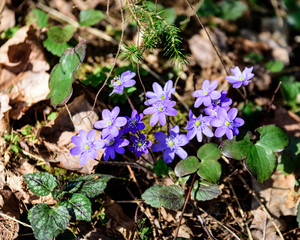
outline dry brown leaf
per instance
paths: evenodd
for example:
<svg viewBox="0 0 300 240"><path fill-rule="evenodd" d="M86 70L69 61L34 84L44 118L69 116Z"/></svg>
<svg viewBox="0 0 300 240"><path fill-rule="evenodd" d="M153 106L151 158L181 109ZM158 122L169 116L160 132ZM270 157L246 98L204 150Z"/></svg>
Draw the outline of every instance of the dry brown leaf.
<svg viewBox="0 0 300 240"><path fill-rule="evenodd" d="M49 74L45 72L49 70L49 65L44 57L43 48L34 31L31 27L26 26L19 29L12 38L7 41L0 49L0 87L2 93L7 93L11 101L14 110L10 112L10 116L14 119L19 119L28 108L35 103L45 99L49 91L48 88L48 84Z"/></svg>
<svg viewBox="0 0 300 240"><path fill-rule="evenodd" d="M8 28L16 26L15 25L15 15L14 11L11 10L5 7L2 13L0 11L0 32L1 32ZM6 0L2 0L4 1Z"/></svg>
<svg viewBox="0 0 300 240"><path fill-rule="evenodd" d="M296 114L283 108L280 108L275 111L275 118L274 120L275 124L282 128L286 131L288 135L296 137L300 137L300 117Z"/></svg>

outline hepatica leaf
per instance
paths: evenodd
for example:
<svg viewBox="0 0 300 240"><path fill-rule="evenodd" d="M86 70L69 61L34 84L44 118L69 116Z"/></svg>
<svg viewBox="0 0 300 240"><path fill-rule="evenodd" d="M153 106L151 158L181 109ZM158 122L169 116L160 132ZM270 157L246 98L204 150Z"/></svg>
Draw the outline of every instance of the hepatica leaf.
<svg viewBox="0 0 300 240"><path fill-rule="evenodd" d="M93 9L88 9L80 12L79 17L79 25L84 26L90 26L95 24L99 22L100 20L105 19L105 16L102 11Z"/></svg>
<svg viewBox="0 0 300 240"><path fill-rule="evenodd" d="M220 195L221 193L221 192L218 185L205 181L200 181L202 182L196 181L195 181L191 194L194 198L200 201L205 201L210 200Z"/></svg>
<svg viewBox="0 0 300 240"><path fill-rule="evenodd" d="M159 207L160 205L159 199L158 197L158 193L162 186L156 185L147 189L142 195L142 199L149 205L153 207Z"/></svg>
<svg viewBox="0 0 300 240"><path fill-rule="evenodd" d="M198 149L197 154L198 158L202 160L216 161L217 160L222 156L221 151L216 144L210 143L206 144L205 144Z"/></svg>
<svg viewBox="0 0 300 240"><path fill-rule="evenodd" d="M86 45L86 41L79 37L79 42L74 49L68 48L61 57L59 63L55 65L51 72L49 80L49 87L50 91L47 97L51 99L51 103L54 107L65 104L70 98L72 94L72 84L76 79L76 71L79 67L85 56Z"/></svg>
<svg viewBox="0 0 300 240"><path fill-rule="evenodd" d="M198 175L203 178L211 182L216 183L219 179L221 175L222 172L220 163L216 161L207 160L203 160L199 165L199 168L197 172Z"/></svg>
<svg viewBox="0 0 300 240"><path fill-rule="evenodd" d="M55 177L52 175L48 173L44 172L35 172L37 173L33 173L24 175L24 179L31 191L35 194L39 196L46 196L57 186L57 182Z"/></svg>
<svg viewBox="0 0 300 240"><path fill-rule="evenodd" d="M63 206L59 206L54 208L50 208L47 204L41 203L31 208L28 214L28 218L32 227L35 238L39 240L49 240L55 237L66 229L69 221L69 214L67 208Z"/></svg>
<svg viewBox="0 0 300 240"><path fill-rule="evenodd" d="M176 166L174 171L175 171L176 176L180 177L193 173L197 171L199 167L199 163L200 165L198 158L194 156L190 156L185 159L181 160Z"/></svg>
<svg viewBox="0 0 300 240"><path fill-rule="evenodd" d="M246 167L251 173L258 181L263 182L270 178L273 172L275 171L277 163L277 157L276 153L281 151L288 146L289 141L287 136L285 132L277 126L273 125L268 125L256 129L260 134L260 138L254 145L251 141L250 135L246 134L242 139L237 140L236 137L231 140L226 140L222 145L222 151L224 155L235 159L240 160L244 159Z"/></svg>

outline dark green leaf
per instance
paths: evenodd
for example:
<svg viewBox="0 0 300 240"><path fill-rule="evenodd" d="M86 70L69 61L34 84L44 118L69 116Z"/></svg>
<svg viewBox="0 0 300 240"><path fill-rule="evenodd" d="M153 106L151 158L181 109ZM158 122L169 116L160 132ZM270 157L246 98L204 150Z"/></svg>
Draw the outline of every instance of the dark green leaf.
<svg viewBox="0 0 300 240"><path fill-rule="evenodd" d="M273 173L276 167L276 155L270 150L258 145L254 145L245 160L246 165L248 169L252 174L258 181L263 182L269 179Z"/></svg>
<svg viewBox="0 0 300 240"><path fill-rule="evenodd" d="M220 177L222 172L220 163L216 161L209 160L205 160L201 162L199 166L199 170L197 172L198 175L203 178L209 181L210 182L217 183Z"/></svg>
<svg viewBox="0 0 300 240"><path fill-rule="evenodd" d="M107 183L113 176L104 174L93 174L89 175L81 176L78 180L83 182L82 186L78 192L85 195L90 198L96 197L98 195L104 192L105 187L106 189Z"/></svg>
<svg viewBox="0 0 300 240"><path fill-rule="evenodd" d="M90 9L86 9L88 10L82 10L79 15L79 25L84 26L90 26L95 24L99 22L100 20L105 19L105 16L102 11L98 10Z"/></svg>
<svg viewBox="0 0 300 240"><path fill-rule="evenodd" d="M232 158L238 160L242 160L246 158L248 153L249 153L253 145L253 144L251 141L251 136L249 132L247 134L243 135L233 136L235 137L231 140L227 140L223 142L221 146L223 155L224 155L227 157Z"/></svg>
<svg viewBox="0 0 300 240"><path fill-rule="evenodd" d="M59 63L52 69L49 80L49 87L50 91L47 97L51 99L51 104L55 107L58 105L63 105L68 101L72 94L72 83L76 80L76 76L75 72L79 67L85 56L86 42L84 39L80 38L77 46L73 49L67 49L62 56Z"/></svg>
<svg viewBox="0 0 300 240"><path fill-rule="evenodd" d="M210 200L220 195L221 193L221 192L218 185L204 181L201 181L199 184L199 181L195 181L193 188L191 192L192 196L196 199L200 201L205 201Z"/></svg>
<svg viewBox="0 0 300 240"><path fill-rule="evenodd" d="M296 81L296 80L294 76L283 76L279 78L282 83L280 89L283 97L287 105L291 106L292 108L296 108L296 105L300 103L300 101L298 97L300 94L300 83Z"/></svg>
<svg viewBox="0 0 300 240"><path fill-rule="evenodd" d="M211 0L204 0L202 4L197 12L198 15L200 16L204 16L206 17L212 15L216 16L219 12L220 14L220 8Z"/></svg>
<svg viewBox="0 0 300 240"><path fill-rule="evenodd" d="M248 8L249 7L242 2L243 1L233 0L225 0L227 1L222 1L220 5L221 13L221 18L229 20L235 20L241 17L243 14Z"/></svg>
<svg viewBox="0 0 300 240"><path fill-rule="evenodd" d="M35 19L36 23L39 28L48 27L48 13L47 15L44 11L37 9L35 9L31 12L33 12Z"/></svg>
<svg viewBox="0 0 300 240"><path fill-rule="evenodd" d="M91 203L89 199L84 195L78 193L74 193L71 198L67 201L65 201L61 202L61 205L66 207L68 210L71 216L77 220L80 220L91 221L91 211L92 211L91 207Z"/></svg>
<svg viewBox="0 0 300 240"><path fill-rule="evenodd" d="M250 53L245 55L244 58L247 61L253 64L255 64L263 60L265 58L262 55L254 52L252 52Z"/></svg>
<svg viewBox="0 0 300 240"><path fill-rule="evenodd" d="M162 187L163 186L156 185L147 189L141 196L144 201L149 205L153 207L160 207L160 204L158 196L159 191Z"/></svg>
<svg viewBox="0 0 300 240"><path fill-rule="evenodd" d="M199 168L199 163L200 165L198 158L194 156L190 156L185 159L181 160L176 166L174 171L175 171L176 176L180 177L196 172Z"/></svg>
<svg viewBox="0 0 300 240"><path fill-rule="evenodd" d="M300 228L300 204L299 202L297 209L297 219L298 225Z"/></svg>
<svg viewBox="0 0 300 240"><path fill-rule="evenodd" d="M46 203L41 203L31 208L28 214L28 218L32 227L35 238L39 240L49 240L55 237L66 229L69 221L69 214L67 209L63 206L56 207L51 209Z"/></svg>
<svg viewBox="0 0 300 240"><path fill-rule="evenodd" d="M265 67L271 72L276 73L282 71L284 67L284 63L280 60L273 60L275 61L270 61L265 64Z"/></svg>
<svg viewBox="0 0 300 240"><path fill-rule="evenodd" d="M184 198L182 189L179 186L175 185L170 185L168 186L163 186L163 187L159 189L158 198L161 205L161 206L165 207L169 209L176 210L180 210L183 206L185 200Z"/></svg>
<svg viewBox="0 0 300 240"><path fill-rule="evenodd" d="M69 193L74 193L79 189L83 182L84 181L80 181L76 180L78 181L74 180L76 181L69 181L65 184L64 188L64 192L65 191Z"/></svg>
<svg viewBox="0 0 300 240"><path fill-rule="evenodd" d="M48 173L44 172L35 172L37 173L33 173L24 175L24 179L31 191L35 194L41 196L47 196L57 185L57 181L55 177Z"/></svg>
<svg viewBox="0 0 300 240"><path fill-rule="evenodd" d="M287 22L292 26L297 29L299 29L300 27L300 9L299 7L294 11L292 12L287 15Z"/></svg>
<svg viewBox="0 0 300 240"><path fill-rule="evenodd" d="M256 130L261 134L260 139L256 144L257 146L261 146L266 149L268 149L274 152L279 152L283 150L288 146L289 141L288 137L284 131L280 128L274 125L269 125L261 127Z"/></svg>
<svg viewBox="0 0 300 240"><path fill-rule="evenodd" d="M153 168L153 170L157 176L167 176L170 169L171 171L171 168L164 162L163 158L159 158L159 160L158 160Z"/></svg>
<svg viewBox="0 0 300 240"><path fill-rule="evenodd" d="M218 160L221 156L221 151L216 144L212 143L207 143L200 147L197 152L197 155L200 160L207 160L214 161Z"/></svg>

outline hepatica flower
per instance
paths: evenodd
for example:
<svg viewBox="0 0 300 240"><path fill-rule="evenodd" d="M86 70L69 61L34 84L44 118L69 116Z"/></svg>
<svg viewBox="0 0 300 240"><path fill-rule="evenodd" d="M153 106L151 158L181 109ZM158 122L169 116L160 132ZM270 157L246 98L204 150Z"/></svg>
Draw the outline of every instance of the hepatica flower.
<svg viewBox="0 0 300 240"><path fill-rule="evenodd" d="M103 142L99 140L95 141L96 132L92 129L86 134L84 130L80 130L78 135L71 138L71 140L76 146L69 151L73 155L80 155L79 159L79 163L81 166L85 165L90 158L94 160L97 156L97 150L102 149L104 146Z"/></svg>
<svg viewBox="0 0 300 240"><path fill-rule="evenodd" d="M173 108L176 104L176 102L175 101L165 100L163 101L158 101L154 103L151 107L146 108L143 112L145 115L152 114L151 118L150 119L150 125L153 126L159 121L159 122L162 126L166 124L166 116L175 116L178 114L177 110Z"/></svg>
<svg viewBox="0 0 300 240"><path fill-rule="evenodd" d="M228 114L227 111L223 108L219 108L217 111L218 117L214 119L211 120L210 124L215 127L217 128L215 132L215 136L218 137L222 137L225 133L227 137L227 138L231 140L232 139L234 135L238 135L239 132L238 127L242 126L244 124L244 120L236 117L238 112L237 108L233 108L228 111Z"/></svg>
<svg viewBox="0 0 300 240"><path fill-rule="evenodd" d="M129 70L125 72L120 75L122 76L116 77L112 80L111 85L112 87L113 85L114 89L109 96L111 96L114 92L118 94L122 94L124 87L130 87L134 85L135 85L136 81L132 79L136 74L134 73Z"/></svg>
<svg viewBox="0 0 300 240"><path fill-rule="evenodd" d="M161 132L156 132L154 136L158 142L152 146L152 150L155 152L162 151L164 151L163 156L164 162L168 163L172 162L176 154L182 159L186 158L188 155L186 151L181 147L185 145L189 142L189 141L186 135L182 134L179 134L179 128L178 126L174 126L170 131L170 135L168 136L165 134Z"/></svg>
<svg viewBox="0 0 300 240"><path fill-rule="evenodd" d="M129 145L129 150L132 151L136 151L136 154L139 158L141 155L142 154L148 154L148 149L152 144L152 142L150 141L145 140L145 135L143 134L141 134L138 139L136 136L131 136L131 140L133 144L130 147Z"/></svg>
<svg viewBox="0 0 300 240"><path fill-rule="evenodd" d="M209 127L209 123L211 118L206 116L203 117L202 114L198 117L197 118L193 118L193 114L191 110L190 109L189 116L190 120L187 123L186 129L188 130L187 134L187 138L190 140L197 136L197 138L198 142L202 142L203 138L202 137L202 133L208 137L212 137L213 136L213 132L212 131Z"/></svg>
<svg viewBox="0 0 300 240"><path fill-rule="evenodd" d="M243 71L242 73L238 66L236 66L234 69L230 69L231 73L232 71L233 76L228 76L224 78L227 80L228 80L228 82L233 84L233 88L238 88L242 86L243 85L248 85L251 79L252 77L253 79L254 74L252 73L253 67L249 68L246 67Z"/></svg>
<svg viewBox="0 0 300 240"><path fill-rule="evenodd" d="M151 105L158 101L167 100L168 100L171 98L171 94L174 94L175 90L175 88L173 88L173 82L174 81L171 80L167 81L163 89L162 88L157 82L154 82L152 86L154 92L149 91L147 92L146 93L146 97L150 98L144 103L147 106Z"/></svg>
<svg viewBox="0 0 300 240"><path fill-rule="evenodd" d="M229 107L232 103L232 99L228 98L226 98L227 92L226 90L222 90L221 95L221 97L215 100L213 100L211 105L204 109L204 112L212 118L218 117L217 116L217 110L221 107L228 111L230 107Z"/></svg>
<svg viewBox="0 0 300 240"><path fill-rule="evenodd" d="M143 130L145 128L145 124L141 121L143 117L143 115L142 113L138 114L139 113L135 110L133 110L131 116L131 118L126 116L124 117L127 119L127 123L123 129L123 133L125 134L131 131L134 134L136 134L138 130Z"/></svg>
<svg viewBox="0 0 300 240"><path fill-rule="evenodd" d="M110 112L108 109L104 109L102 112L102 116L103 120L97 121L94 123L94 127L98 129L103 129L101 134L101 138L103 139L110 135L111 137L115 137L118 136L119 132L118 126L119 127L123 127L127 122L126 118L124 117L118 117L119 111L120 113L120 108L117 106L113 108L114 109Z"/></svg>
<svg viewBox="0 0 300 240"><path fill-rule="evenodd" d="M105 146L104 155L104 159L106 162L109 158L114 159L115 157L115 152L117 152L119 154L124 154L125 152L125 151L124 147L128 145L129 145L129 141L126 139L121 138L122 134L122 132L121 130L117 137L112 137L110 136L103 140Z"/></svg>
<svg viewBox="0 0 300 240"><path fill-rule="evenodd" d="M210 105L214 99L215 101L221 97L221 93L219 91L215 90L217 88L218 84L217 80L212 81L211 85L209 81L210 80L205 80L202 85L202 89L201 90L197 90L193 93L193 97L195 97L197 98L194 104L194 107L197 108L203 103L206 107Z"/></svg>

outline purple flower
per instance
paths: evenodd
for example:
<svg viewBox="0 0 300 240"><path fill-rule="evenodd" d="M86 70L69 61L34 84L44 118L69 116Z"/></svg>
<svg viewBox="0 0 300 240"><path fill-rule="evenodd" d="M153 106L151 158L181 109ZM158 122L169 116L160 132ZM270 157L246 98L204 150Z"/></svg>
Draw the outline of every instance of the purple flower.
<svg viewBox="0 0 300 240"><path fill-rule="evenodd" d="M108 137L103 141L105 145L104 155L104 159L106 162L109 158L114 159L115 157L115 152L117 152L119 154L124 154L125 152L125 151L124 147L128 145L129 145L129 141L126 139L121 138L122 134L122 132L121 130L117 137L112 137L110 136Z"/></svg>
<svg viewBox="0 0 300 240"><path fill-rule="evenodd" d="M175 101L166 100L162 101L158 101L154 103L151 107L149 107L142 112L146 115L148 114L152 114L152 115L150 119L150 125L153 126L159 121L159 122L162 126L166 124L166 115L169 116L175 116L178 114L177 110L173 108L176 104L176 102Z"/></svg>
<svg viewBox="0 0 300 240"><path fill-rule="evenodd" d="M96 131L92 129L86 134L84 130L80 130L78 136L72 136L71 140L76 146L69 151L73 155L80 155L79 162L81 166L85 165L90 158L94 160L97 156L97 150L102 149L104 146L103 142L99 140L95 141Z"/></svg>
<svg viewBox="0 0 300 240"><path fill-rule="evenodd" d="M163 156L164 162L168 163L172 162L176 154L182 159L186 158L188 155L186 151L181 147L185 145L189 142L189 141L186 135L182 134L179 135L179 128L178 126L174 126L170 131L170 135L169 137L164 134L165 133L160 132L156 132L154 136L159 143L157 143L152 146L152 150L155 152L162 151L164 151Z"/></svg>
<svg viewBox="0 0 300 240"><path fill-rule="evenodd" d="M126 116L124 117L127 119L127 123L123 129L123 133L125 134L131 131L134 134L138 133L137 132L137 130L143 130L145 128L145 124L141 121L143 117L143 115L142 113L138 114L139 113L135 110L133 110L130 118Z"/></svg>
<svg viewBox="0 0 300 240"><path fill-rule="evenodd" d="M146 149L152 145L152 142L150 141L146 141L145 139L145 135L143 134L141 134L138 139L136 136L131 136L131 140L133 143L133 145L131 146L129 146L129 150L132 151L136 151L136 154L139 158L141 155L142 154L148 154L148 149Z"/></svg>
<svg viewBox="0 0 300 240"><path fill-rule="evenodd" d="M134 85L135 85L136 81L132 79L136 74L134 73L129 70L121 74L121 76L116 77L112 80L111 85L112 87L113 85L114 89L109 96L111 96L114 92L118 94L122 94L124 87L130 87Z"/></svg>
<svg viewBox="0 0 300 240"><path fill-rule="evenodd" d="M230 70L234 76L228 76L224 78L227 80L228 80L228 82L233 84L233 88L238 88L242 86L240 85L245 85L245 86L249 84L250 80L254 75L252 72L253 68L254 67L248 68L246 67L242 73L238 66L236 66L234 69L230 69Z"/></svg>
<svg viewBox="0 0 300 240"><path fill-rule="evenodd" d="M201 90L197 90L193 93L193 97L195 97L197 98L194 104L194 107L197 108L203 103L206 107L210 105L214 99L215 101L221 97L221 93L219 91L215 90L217 88L218 84L217 80L212 81L211 85L209 81L210 80L205 80L202 85L202 89Z"/></svg>
<svg viewBox="0 0 300 240"><path fill-rule="evenodd" d="M110 112L108 109L104 109L102 112L102 116L103 120L97 121L94 123L94 127L98 129L103 129L101 134L101 138L103 139L110 135L111 137L115 137L118 136L119 132L118 126L119 127L120 127L124 126L127 122L126 118L124 117L117 117L120 111L120 108L117 106L113 108L114 109Z"/></svg>
<svg viewBox="0 0 300 240"><path fill-rule="evenodd" d="M203 117L202 114L197 118L193 118L193 114L191 110L190 109L189 116L190 120L187 123L186 129L188 130L187 134L187 138L190 140L194 138L197 134L197 138L198 142L202 142L202 133L208 137L212 137L213 136L213 132L212 131L209 127L209 123L211 118L206 116Z"/></svg>
<svg viewBox="0 0 300 240"><path fill-rule="evenodd" d="M167 99L168 101L171 97L171 94L174 94L175 90L175 88L173 88L173 82L174 81L171 80L167 81L164 87L164 89L156 82L153 83L152 87L154 91L155 92L149 92L151 91L146 92L146 97L150 98L144 103L147 106L151 105L158 101L165 100Z"/></svg>
<svg viewBox="0 0 300 240"><path fill-rule="evenodd" d="M238 135L239 132L238 127L242 126L244 124L244 120L236 117L238 112L237 108L234 108L230 109L228 113L227 112L224 108L219 108L217 111L218 118L212 119L210 123L212 126L217 127L215 134L216 137L222 137L225 133L227 137L227 138L231 140L232 139L234 135Z"/></svg>
<svg viewBox="0 0 300 240"><path fill-rule="evenodd" d="M222 90L221 95L221 97L219 99L213 100L211 105L204 109L204 112L208 115L209 115L211 119L217 117L217 110L221 107L225 109L227 112L229 109L229 107L232 103L232 99L228 98L226 98L227 92L226 90Z"/></svg>

